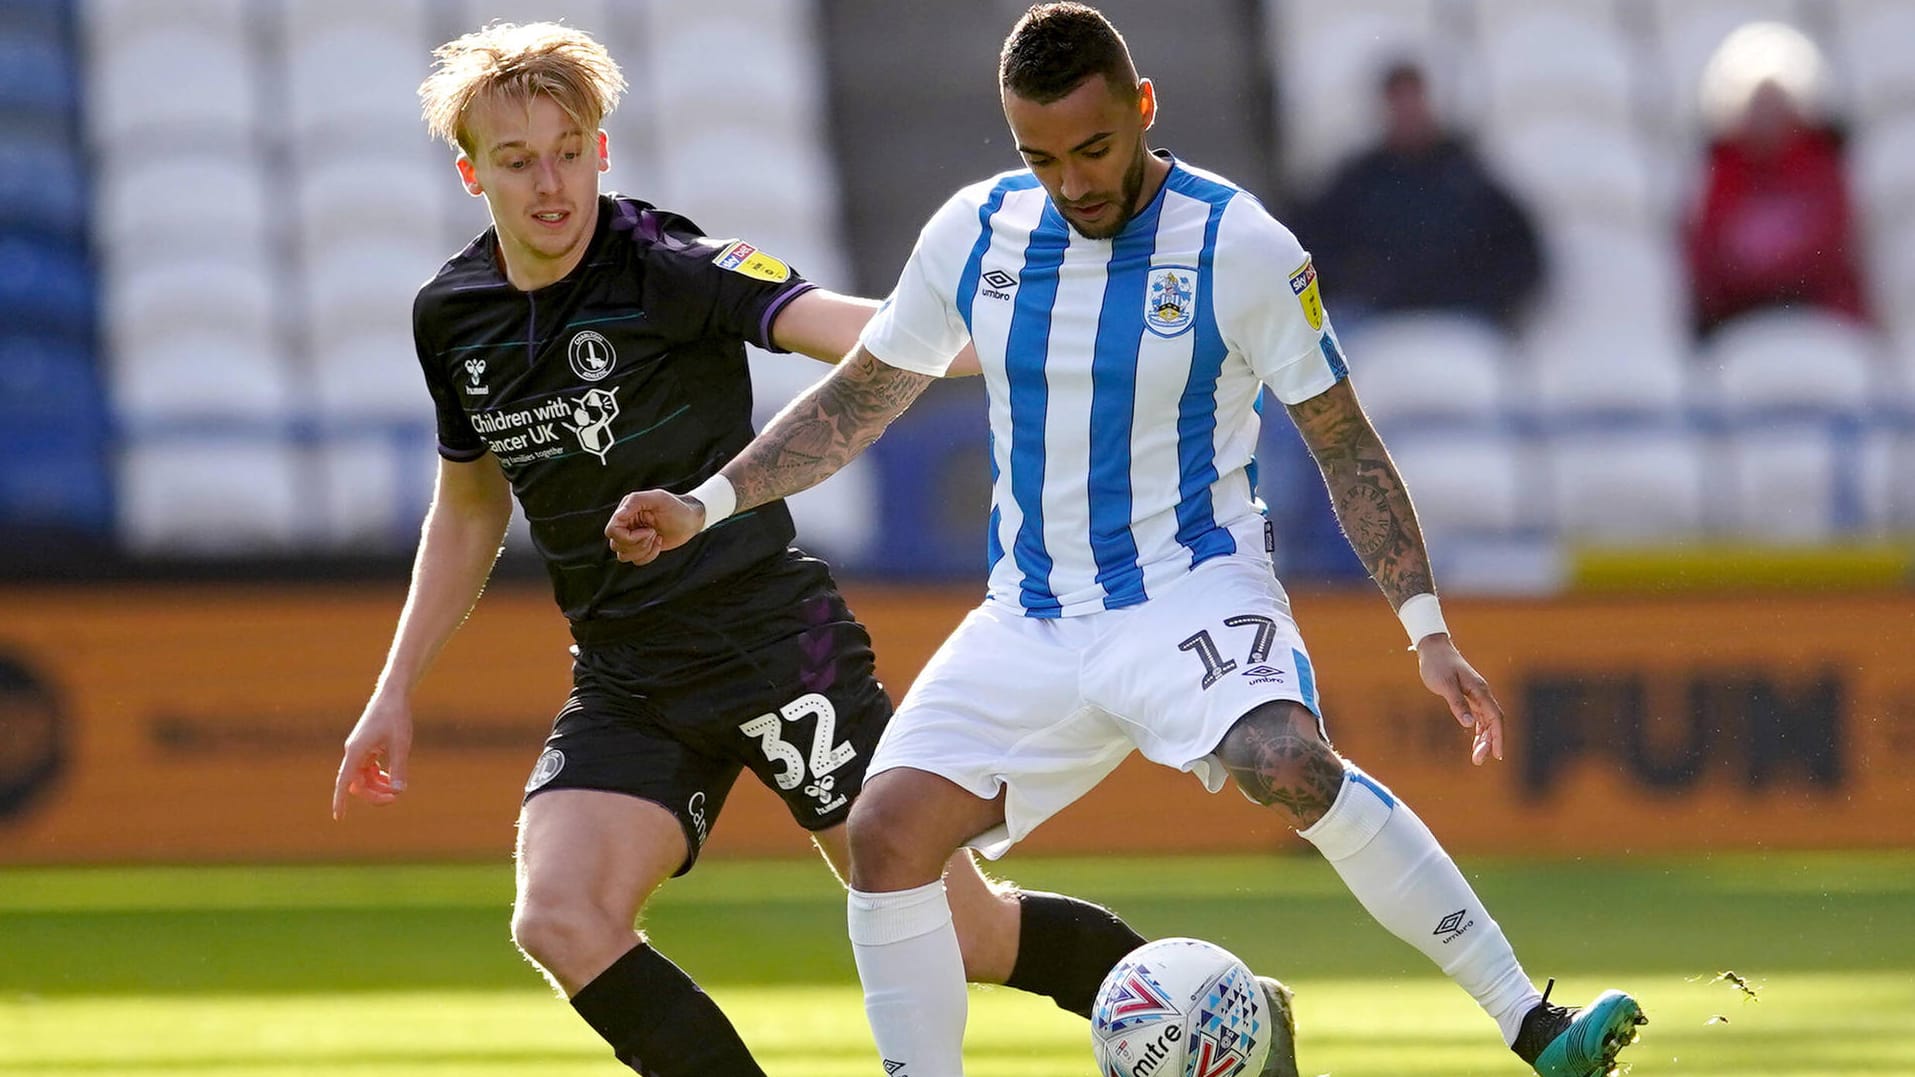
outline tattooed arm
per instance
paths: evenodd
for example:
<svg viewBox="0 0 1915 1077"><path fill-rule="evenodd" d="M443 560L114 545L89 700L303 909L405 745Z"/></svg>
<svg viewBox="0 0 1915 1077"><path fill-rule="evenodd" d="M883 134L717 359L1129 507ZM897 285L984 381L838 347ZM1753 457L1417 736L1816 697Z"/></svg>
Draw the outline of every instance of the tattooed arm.
<svg viewBox="0 0 1915 1077"><path fill-rule="evenodd" d="M1322 472L1339 522L1352 546L1394 609L1416 594L1435 591L1428 556L1409 495L1385 447L1361 407L1347 379L1319 395L1289 407L1289 413Z"/></svg>
<svg viewBox="0 0 1915 1077"><path fill-rule="evenodd" d="M936 378L889 366L860 346L828 376L783 409L738 456L720 471L736 490L738 512L805 490L835 473L877 439L888 425L914 402Z"/></svg>
<svg viewBox="0 0 1915 1077"><path fill-rule="evenodd" d="M860 345L831 373L787 406L720 473L730 484L736 500L729 512L744 511L808 488L831 476L862 451L936 379L885 364ZM644 565L665 551L685 544L704 527L708 510L697 498L650 490L625 495L604 531L618 559Z"/></svg>
<svg viewBox="0 0 1915 1077"><path fill-rule="evenodd" d="M1416 594L1435 592L1427 550L1407 491L1385 447L1363 411L1347 379L1319 395L1289 407L1289 412L1320 468L1345 535L1394 610ZM1429 635L1417 644L1420 676L1430 691L1444 698L1457 722L1473 731L1472 760L1479 765L1491 757L1503 759L1503 713L1486 681L1462 658L1447 633Z"/></svg>

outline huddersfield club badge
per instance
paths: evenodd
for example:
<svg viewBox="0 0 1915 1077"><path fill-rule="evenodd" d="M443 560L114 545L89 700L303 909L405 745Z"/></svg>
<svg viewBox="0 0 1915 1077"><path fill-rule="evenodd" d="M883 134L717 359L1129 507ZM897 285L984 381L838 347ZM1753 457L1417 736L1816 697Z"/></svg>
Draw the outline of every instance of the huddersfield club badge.
<svg viewBox="0 0 1915 1077"><path fill-rule="evenodd" d="M1145 302L1145 323L1151 332L1164 337L1175 337L1188 330L1193 324L1197 275L1195 268L1183 266L1165 266L1152 269L1148 275Z"/></svg>

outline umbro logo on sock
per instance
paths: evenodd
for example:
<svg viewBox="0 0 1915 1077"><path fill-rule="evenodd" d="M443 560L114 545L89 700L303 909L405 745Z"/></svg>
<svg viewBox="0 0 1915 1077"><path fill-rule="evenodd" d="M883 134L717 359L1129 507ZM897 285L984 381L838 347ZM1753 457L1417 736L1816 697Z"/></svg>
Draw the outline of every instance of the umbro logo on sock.
<svg viewBox="0 0 1915 1077"><path fill-rule="evenodd" d="M1474 926L1474 921L1466 919L1467 910L1459 910L1443 917L1431 934L1442 937L1442 941L1446 946Z"/></svg>
<svg viewBox="0 0 1915 1077"><path fill-rule="evenodd" d="M907 1063L889 1059L883 1059L883 1066L888 1077L894 1077L902 1071Z"/></svg>

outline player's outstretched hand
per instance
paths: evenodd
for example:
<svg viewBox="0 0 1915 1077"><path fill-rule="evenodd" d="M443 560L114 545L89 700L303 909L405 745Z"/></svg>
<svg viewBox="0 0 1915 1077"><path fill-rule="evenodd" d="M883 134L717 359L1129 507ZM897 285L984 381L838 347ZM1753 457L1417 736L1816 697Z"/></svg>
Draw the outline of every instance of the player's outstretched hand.
<svg viewBox="0 0 1915 1077"><path fill-rule="evenodd" d="M1468 664L1446 634L1427 637L1418 644L1419 673L1427 688L1444 699L1460 725L1473 731L1472 762L1480 767L1488 758L1503 759L1503 712L1484 678Z"/></svg>
<svg viewBox="0 0 1915 1077"><path fill-rule="evenodd" d="M606 537L619 560L638 565L649 563L662 553L686 543L700 531L705 517L705 508L697 500L685 498L660 490L648 490L628 494L624 497L605 528Z"/></svg>
<svg viewBox="0 0 1915 1077"><path fill-rule="evenodd" d="M378 805L393 803L406 787L406 769L412 738L412 722L409 707L404 701L394 701L376 695L368 704L348 738L336 778L331 807L332 817L337 821L345 811L348 795Z"/></svg>

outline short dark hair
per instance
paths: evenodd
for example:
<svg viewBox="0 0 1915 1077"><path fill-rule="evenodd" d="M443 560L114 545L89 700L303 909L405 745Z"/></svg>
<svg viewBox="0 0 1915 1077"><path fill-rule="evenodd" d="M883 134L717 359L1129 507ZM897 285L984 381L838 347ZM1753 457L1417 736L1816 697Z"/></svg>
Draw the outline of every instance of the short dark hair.
<svg viewBox="0 0 1915 1077"><path fill-rule="evenodd" d="M1079 2L1035 3L1015 24L1004 44L1000 58L1000 86L1019 97L1043 105L1064 98L1091 75L1102 75L1112 88L1128 96L1136 94L1138 75L1123 37L1099 10Z"/></svg>

